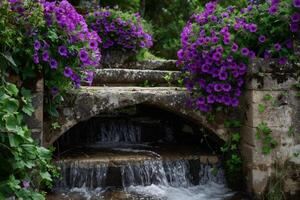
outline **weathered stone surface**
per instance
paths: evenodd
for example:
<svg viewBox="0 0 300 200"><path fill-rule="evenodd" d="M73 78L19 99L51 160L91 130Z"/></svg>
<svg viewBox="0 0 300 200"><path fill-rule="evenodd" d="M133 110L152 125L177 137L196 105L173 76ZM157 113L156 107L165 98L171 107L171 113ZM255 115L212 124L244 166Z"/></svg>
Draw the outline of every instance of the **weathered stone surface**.
<svg viewBox="0 0 300 200"><path fill-rule="evenodd" d="M147 80L149 83L162 84L167 84L167 81L163 78L167 75L170 75L173 81L171 82L175 82L177 77L180 75L178 71L173 71L153 70L149 70L127 69L97 69L95 77L93 83L94 86L105 84L140 84Z"/></svg>
<svg viewBox="0 0 300 200"><path fill-rule="evenodd" d="M27 116L25 116L25 119L26 123L31 130L32 136L38 143L42 143L43 137L43 115L44 109L43 111L44 97L44 92L43 94L44 89L44 85L43 79L41 79L36 82L34 94L33 92L32 97L32 103L35 110L31 117Z"/></svg>
<svg viewBox="0 0 300 200"><path fill-rule="evenodd" d="M269 127L276 127L285 128L287 131L291 127L292 123L292 116L293 110L289 103L290 98L288 98L289 94L284 91L265 91L251 90L246 92L245 97L248 106L246 114L245 124L250 127L256 127L262 122L267 123ZM272 99L267 101L263 99L267 95L271 95ZM260 105L265 107L265 110L262 112L259 111L259 107Z"/></svg>
<svg viewBox="0 0 300 200"><path fill-rule="evenodd" d="M169 70L174 71L179 70L176 66L176 60L148 60L146 61L139 61L131 62L120 64L116 64L113 66L108 67L111 68L116 68L131 69L135 69L154 70Z"/></svg>
<svg viewBox="0 0 300 200"><path fill-rule="evenodd" d="M72 102L68 102L63 107L62 115L59 121L62 125L60 129L55 130L51 130L51 122L46 123L45 131L46 137L44 137L45 146L52 144L56 139L74 125L81 121L87 120L103 112L113 111L115 109L138 104L144 104L156 106L162 109L165 109L194 121L199 124L200 124L217 134L220 138L225 140L227 139L226 130L223 124L211 124L207 122L205 118L201 113L188 108L184 106L188 95L186 91L180 88L164 87L147 88L141 87L85 87L77 92L70 92L68 99L72 99Z"/></svg>
<svg viewBox="0 0 300 200"><path fill-rule="evenodd" d="M295 84L300 80L294 79L296 78L291 77L285 81L281 82L273 78L271 73L266 73L259 79L255 78L247 79L246 87L250 90L262 90L266 91L287 90L292 89L294 88L294 84Z"/></svg>

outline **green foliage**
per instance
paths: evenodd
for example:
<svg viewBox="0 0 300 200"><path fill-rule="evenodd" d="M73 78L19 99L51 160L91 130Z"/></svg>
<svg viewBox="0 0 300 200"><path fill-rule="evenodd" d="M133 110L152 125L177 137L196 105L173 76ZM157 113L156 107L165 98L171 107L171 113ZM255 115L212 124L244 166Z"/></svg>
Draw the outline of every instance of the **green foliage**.
<svg viewBox="0 0 300 200"><path fill-rule="evenodd" d="M236 189L241 189L243 186L242 181L243 183L243 178L238 175L242 173L242 160L239 149L239 145L241 138L241 134L237 131L233 131L240 128L241 124L240 120L234 119L229 119L224 122L225 127L232 130L229 137L230 137L228 140L221 149L226 161L225 162L226 175L230 186Z"/></svg>
<svg viewBox="0 0 300 200"><path fill-rule="evenodd" d="M139 85L139 86L144 87L155 87L158 85L154 83L152 83L148 80L145 80L144 82Z"/></svg>
<svg viewBox="0 0 300 200"><path fill-rule="evenodd" d="M262 153L264 154L268 154L276 147L278 143L277 142L272 136L272 132L271 130L265 122L261 122L256 129L256 138L262 141L263 146L262 147Z"/></svg>
<svg viewBox="0 0 300 200"><path fill-rule="evenodd" d="M30 131L24 122L24 116L31 116L34 110L32 104L31 95L30 91L23 88L19 90L16 85L2 80L0 87L0 153L1 151L0 159L1 163L0 168L0 194L5 197L8 197L14 195L19 198L36 200L37 199L44 199L43 194L38 192L39 187L43 184L50 186L52 179L50 173L55 172L55 168L50 164L51 156L51 151L37 145L35 141L31 138ZM30 185L25 187L23 182L28 182Z"/></svg>

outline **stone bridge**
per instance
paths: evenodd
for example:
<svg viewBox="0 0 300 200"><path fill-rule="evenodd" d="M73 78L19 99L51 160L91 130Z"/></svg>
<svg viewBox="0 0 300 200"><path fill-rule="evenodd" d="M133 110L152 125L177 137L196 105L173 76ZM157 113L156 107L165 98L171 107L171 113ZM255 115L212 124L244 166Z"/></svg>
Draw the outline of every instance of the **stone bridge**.
<svg viewBox="0 0 300 200"><path fill-rule="evenodd" d="M209 123L202 114L187 107L185 105L188 94L185 89L178 87L170 87L164 77L177 77L179 73L175 66L175 61L146 61L117 66L113 68L98 69L93 87L83 87L79 90L69 92L63 105L60 106L60 118L53 120L45 118L44 120L33 120L34 124L32 128L33 132L39 139L44 146L49 146L68 130L79 122L87 120L104 112L111 112L117 109L141 104L154 106L172 112L206 128L217 135L221 140L228 141L228 130L224 127L222 122L226 117L222 116L218 116L215 122ZM299 191L300 185L299 179L300 175L299 169L300 159L292 156L300 152L299 138L300 128L300 102L295 89L293 85L298 81L290 77L277 79L273 75L274 63L268 62L255 61L250 68L245 92L242 98L241 108L239 113L232 113L240 118L243 122L241 132L242 139L240 148L243 156L245 173L247 181L248 190L257 195L261 195L266 187L273 170L272 166L276 160L283 161L288 159L291 163L290 166L298 166L298 171L292 170L294 174L286 176L286 186L288 193L292 194ZM271 130L273 138L279 143L276 148L270 155L262 155L262 142L255 137L257 128L261 122L267 123ZM42 107L42 90L38 90L36 94L36 118L41 119L43 110ZM264 104L266 108L264 112L259 111L260 104ZM55 129L51 126L53 122L57 122L61 125ZM269 101L264 100L266 95L271 96L273 100ZM253 75L259 75L256 79L252 79Z"/></svg>

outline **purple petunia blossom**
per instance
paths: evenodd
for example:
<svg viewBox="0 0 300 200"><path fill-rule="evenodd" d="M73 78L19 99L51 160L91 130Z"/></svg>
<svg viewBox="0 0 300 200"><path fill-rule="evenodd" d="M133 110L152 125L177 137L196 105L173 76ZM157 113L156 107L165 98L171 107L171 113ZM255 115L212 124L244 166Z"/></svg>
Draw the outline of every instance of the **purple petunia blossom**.
<svg viewBox="0 0 300 200"><path fill-rule="evenodd" d="M285 65L287 63L288 59L286 57L282 57L280 58L278 63L281 65Z"/></svg>
<svg viewBox="0 0 300 200"><path fill-rule="evenodd" d="M277 10L278 10L277 6L274 5L269 8L269 13L272 15L276 14Z"/></svg>
<svg viewBox="0 0 300 200"><path fill-rule="evenodd" d="M67 77L71 77L73 74L73 72L71 68L69 67L65 67L64 72L64 76Z"/></svg>
<svg viewBox="0 0 300 200"><path fill-rule="evenodd" d="M55 59L51 59L50 62L50 68L53 69L57 69L58 65L57 61Z"/></svg>
<svg viewBox="0 0 300 200"><path fill-rule="evenodd" d="M222 86L219 84L215 84L214 87L214 91L217 92L221 92L222 90Z"/></svg>
<svg viewBox="0 0 300 200"><path fill-rule="evenodd" d="M34 44L34 48L37 52L41 47L41 43L37 40L35 40Z"/></svg>
<svg viewBox="0 0 300 200"><path fill-rule="evenodd" d="M38 64L39 62L39 57L37 53L36 52L33 56L33 60L35 64Z"/></svg>
<svg viewBox="0 0 300 200"><path fill-rule="evenodd" d="M219 74L219 79L222 80L226 80L228 77L228 73L224 71L221 71Z"/></svg>
<svg viewBox="0 0 300 200"><path fill-rule="evenodd" d="M292 23L290 27L290 30L295 33L299 31L299 24L295 23Z"/></svg>
<svg viewBox="0 0 300 200"><path fill-rule="evenodd" d="M81 61L85 63L87 60L88 62L89 56L86 50L82 49L81 51L80 49L79 56Z"/></svg>
<svg viewBox="0 0 300 200"><path fill-rule="evenodd" d="M66 47L62 45L63 46L59 46L58 49L58 51L61 56L66 57L68 56L68 51Z"/></svg>
<svg viewBox="0 0 300 200"><path fill-rule="evenodd" d="M281 46L279 43L277 43L274 45L274 49L277 51L280 51L282 47Z"/></svg>
<svg viewBox="0 0 300 200"><path fill-rule="evenodd" d="M232 87L231 86L230 84L226 83L227 84L223 84L222 87L223 91L228 92L230 91Z"/></svg>
<svg viewBox="0 0 300 200"><path fill-rule="evenodd" d="M249 53L249 49L247 48L242 48L241 52L243 56L248 56Z"/></svg>
<svg viewBox="0 0 300 200"><path fill-rule="evenodd" d="M300 8L300 0L293 0L293 3L294 7L299 8Z"/></svg>
<svg viewBox="0 0 300 200"><path fill-rule="evenodd" d="M219 52L215 52L213 55L213 60L218 61L222 58L222 54Z"/></svg>
<svg viewBox="0 0 300 200"><path fill-rule="evenodd" d="M238 49L239 48L237 44L235 43L233 43L231 50L234 52L236 52Z"/></svg>
<svg viewBox="0 0 300 200"><path fill-rule="evenodd" d="M236 98L232 98L231 101L231 106L233 107L237 107L239 104L239 100Z"/></svg>
<svg viewBox="0 0 300 200"><path fill-rule="evenodd" d="M259 36L259 41L260 43L264 43L266 40L266 36L262 35Z"/></svg>
<svg viewBox="0 0 300 200"><path fill-rule="evenodd" d="M42 54L42 60L46 62L50 61L49 60L49 55L48 51L44 51Z"/></svg>
<svg viewBox="0 0 300 200"><path fill-rule="evenodd" d="M298 13L294 13L291 17L291 21L294 22L299 22L300 20L300 14Z"/></svg>
<svg viewBox="0 0 300 200"><path fill-rule="evenodd" d="M227 96L223 96L222 100L225 105L229 106L231 103L231 98Z"/></svg>
<svg viewBox="0 0 300 200"><path fill-rule="evenodd" d="M207 98L207 103L209 104L213 104L215 102L215 98L214 95L208 95Z"/></svg>
<svg viewBox="0 0 300 200"><path fill-rule="evenodd" d="M57 87L52 87L51 90L51 94L54 96L58 94L59 90Z"/></svg>
<svg viewBox="0 0 300 200"><path fill-rule="evenodd" d="M252 33L257 32L257 25L255 24L250 24L249 28L250 32L254 32Z"/></svg>
<svg viewBox="0 0 300 200"><path fill-rule="evenodd" d="M200 97L196 100L198 101L196 102L198 106L201 105L205 104L205 98L204 97Z"/></svg>

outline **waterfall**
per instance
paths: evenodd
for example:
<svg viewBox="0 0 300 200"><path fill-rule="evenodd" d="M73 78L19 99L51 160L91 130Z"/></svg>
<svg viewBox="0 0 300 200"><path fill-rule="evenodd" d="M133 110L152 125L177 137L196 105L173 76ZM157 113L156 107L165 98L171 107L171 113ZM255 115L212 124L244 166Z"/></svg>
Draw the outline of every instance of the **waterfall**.
<svg viewBox="0 0 300 200"><path fill-rule="evenodd" d="M100 143L113 143L111 142L118 143L131 143L136 144L141 142L141 127L128 122L126 123L125 123L121 121L118 123L105 123L101 124L100 129L100 134L98 135L97 142Z"/></svg>
<svg viewBox="0 0 300 200"><path fill-rule="evenodd" d="M108 165L105 163L99 163L80 161L59 161L57 164L60 169L61 173L61 178L57 181L55 189L56 188L63 189L67 189L84 187L88 188L93 189L105 186L105 182L107 173Z"/></svg>

